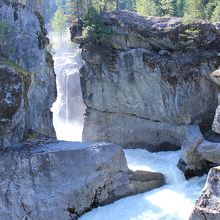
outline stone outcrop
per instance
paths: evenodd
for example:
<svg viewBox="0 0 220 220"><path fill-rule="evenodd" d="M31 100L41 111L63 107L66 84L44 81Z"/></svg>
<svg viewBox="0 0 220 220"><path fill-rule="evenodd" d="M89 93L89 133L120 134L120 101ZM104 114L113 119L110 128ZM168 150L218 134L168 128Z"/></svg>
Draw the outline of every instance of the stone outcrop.
<svg viewBox="0 0 220 220"><path fill-rule="evenodd" d="M220 201L219 203L220 190L219 185L220 187L220 167L215 167L210 170L205 187L201 195L197 201L194 208L193 212L190 218L190 220L219 220L220 218Z"/></svg>
<svg viewBox="0 0 220 220"><path fill-rule="evenodd" d="M216 110L214 121L212 125L212 130L217 133L220 134L220 93L218 96L218 106ZM210 76L213 81L218 85L220 85L220 66L219 69L218 69L212 73L211 74Z"/></svg>
<svg viewBox="0 0 220 220"><path fill-rule="evenodd" d="M178 166L184 173L187 178L198 175L201 175L208 172L211 168L219 164L220 162L220 145L219 141L215 142L213 142L206 140L205 139L198 126L190 126L187 130L186 134L186 138L183 143L181 150L182 150L182 155L180 160L178 164Z"/></svg>
<svg viewBox="0 0 220 220"><path fill-rule="evenodd" d="M220 66L220 58L219 54L220 48L220 34L214 25L198 22L185 25L180 18L162 18L142 17L132 12L118 11L120 12L105 13L102 18L103 22L112 29L112 36L108 46L104 44L97 45L94 38L81 43L82 54L85 64L81 71L81 83L84 102L87 106L84 126L83 139L95 141L100 140L116 143L126 147L131 146L143 147L158 150L162 145L165 150L167 146L181 146L185 138L185 131L190 123L202 126L207 122L211 124L217 104L217 95L220 90L220 86L214 83L209 75Z"/></svg>
<svg viewBox="0 0 220 220"><path fill-rule="evenodd" d="M103 143L95 144L67 142L60 142L49 139L45 139L37 140L33 139L23 143L23 148L19 148L20 146L16 144L16 150L12 149L0 154L0 174L1 178L0 187L0 213L1 219L7 220L24 219L32 219L43 220L47 219L60 220L65 220L76 219L82 214L92 208L112 202L117 199L159 187L164 184L164 178L162 174L143 171L139 171L133 172L128 169L123 150L119 147L115 145Z"/></svg>
<svg viewBox="0 0 220 220"><path fill-rule="evenodd" d="M4 34L0 48L0 60L1 70L0 83L1 87L0 104L0 142L2 148L6 148L13 144L23 140L28 134L29 130L50 136L54 136L54 131L52 123L52 114L50 110L52 104L55 100L56 94L55 76L53 68L53 61L51 55L46 51L46 47L49 41L47 37L47 32L44 26L44 22L39 12L35 12L31 9L18 3L11 3L6 0L0 0L0 12L1 22L3 22L7 30ZM8 80L5 79L5 75L8 75ZM6 108L8 112L6 116Z"/></svg>

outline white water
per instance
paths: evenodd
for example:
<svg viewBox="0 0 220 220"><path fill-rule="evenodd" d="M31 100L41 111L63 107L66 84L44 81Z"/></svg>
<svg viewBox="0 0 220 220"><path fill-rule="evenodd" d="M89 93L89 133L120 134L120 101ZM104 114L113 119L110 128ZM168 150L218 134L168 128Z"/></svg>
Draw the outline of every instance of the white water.
<svg viewBox="0 0 220 220"><path fill-rule="evenodd" d="M60 43L59 39L54 36L54 34L51 34L51 41L54 47L55 54L53 58L54 58L54 63L57 80L57 99L52 108L53 114L53 122L57 137L59 140L76 141L82 141L83 117L85 107L82 100L79 70L83 65L78 45L72 43L67 39L71 38L67 35Z"/></svg>
<svg viewBox="0 0 220 220"><path fill-rule="evenodd" d="M182 173L176 165L180 157L180 151L176 152L169 152L151 153L144 150L139 150L125 150L125 152L129 168L133 170L146 170L160 172L165 175L167 184L161 188L137 195L122 199L106 206L97 208L82 216L79 220L188 220L196 199L197 199L205 183L205 177L197 177L186 181ZM53 36L52 41L55 46L56 55L54 56L55 64L55 70L57 77L57 83L58 97L52 108L53 114L54 125L58 139L70 141L81 141L84 106L82 102L79 77L79 68L83 65L80 57L79 50L76 45L72 46L70 52L67 48L68 40L61 44Z"/></svg>
<svg viewBox="0 0 220 220"><path fill-rule="evenodd" d="M80 218L80 220L188 220L196 200L204 186L206 177L196 177L186 181L181 171L177 167L176 165L180 156L180 151L176 152L167 152L151 153L144 150L136 150L125 150L127 161L130 169L135 170L145 170L161 172L166 176L167 185L157 189L148 192L122 199L104 207L99 207L87 213Z"/></svg>

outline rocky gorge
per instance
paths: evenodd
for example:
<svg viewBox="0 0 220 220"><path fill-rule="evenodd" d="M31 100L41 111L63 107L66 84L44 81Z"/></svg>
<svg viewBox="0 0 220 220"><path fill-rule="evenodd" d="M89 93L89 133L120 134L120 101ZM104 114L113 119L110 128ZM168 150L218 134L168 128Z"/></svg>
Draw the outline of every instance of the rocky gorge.
<svg viewBox="0 0 220 220"><path fill-rule="evenodd" d="M0 130L0 158L1 163L0 174L1 178L0 185L0 218L5 220L28 219L78 219L79 216L95 207L109 203L121 198L153 189L162 186L165 182L163 174L141 170L135 171L129 171L124 153L121 147L113 144L104 143L74 142L65 142L56 140L53 125L51 107L56 98L56 83L53 59L47 48L49 43L43 17L35 7L31 8L31 0L26 6L17 1L0 0L0 24L4 29L0 47Z"/></svg>
<svg viewBox="0 0 220 220"><path fill-rule="evenodd" d="M71 28L73 42L81 43L82 51L82 57L86 63L81 70L81 83L83 98L86 108L83 136L85 141L105 141L115 143L127 148L143 148L153 152L164 150L175 150L181 147L182 151L182 156L177 166L184 171L186 178L207 173L211 167L217 166L220 162L219 152L219 108L217 102L219 92L220 44L220 33L217 26L199 21L186 24L179 18L159 18L149 17L145 18L130 12L116 12L103 13L102 19L103 24L110 28L112 35L108 43L97 43L92 34L88 40L76 35L74 24ZM204 212L216 214L204 214L204 219L218 219L219 208L213 195L210 199L210 204L203 202L203 195L197 203L191 219L201 219L196 213L198 209L201 216ZM218 182L210 187L218 187ZM213 175L211 170L209 176Z"/></svg>
<svg viewBox="0 0 220 220"><path fill-rule="evenodd" d="M132 12L122 11L106 12L101 15L102 24L111 29L111 36L108 43L98 42L91 36L86 40L76 30L81 30L76 22L71 28L71 39L81 45L83 63L79 55L73 57L69 54L68 63L63 55L54 56L60 71L55 73L53 58L47 49L49 41L43 18L41 1L16 1L0 0L0 27L5 29L3 39L0 38L0 191L0 219L6 220L29 219L43 220L48 219L76 219L92 209L108 204L125 197L152 190L152 196L157 188L163 192L170 192L165 196L176 195L187 186L186 193L191 194L189 184L195 182L201 184L198 178L187 183L182 173L188 178L209 172L206 185L193 210L190 219L219 219L219 176L220 150L220 134L218 95L220 91L219 82L220 52L220 33L216 26L202 21L185 24L181 18L168 18L144 17ZM83 142L71 142L56 140L51 108L56 98L56 76L59 81L57 90L61 99L60 116L68 119L76 118L75 107L72 97L79 96L79 89L73 88L73 84L80 76L82 96L86 109L84 120ZM128 152L122 148L141 148L139 160L146 162L152 158L153 163L163 168L161 172L146 166L131 168L128 161L135 158L132 150ZM157 205L152 212L162 212L161 202L157 200ZM147 208L151 211L152 199ZM176 152L160 152L181 149ZM170 215L168 210L162 217ZM61 102L67 95L66 103ZM68 110L68 115L64 114L64 109ZM80 75L76 72L81 66ZM177 187L178 193L171 189ZM78 62L70 63L76 58ZM182 220L183 216L175 215ZM156 219L162 219L157 215Z"/></svg>
<svg viewBox="0 0 220 220"><path fill-rule="evenodd" d="M105 25L109 26L112 31L112 36L108 46L101 46L94 43L92 39L82 43L82 56L85 61L85 65L81 70L81 83L84 102L87 106L83 136L84 140L100 140L112 142L126 147L133 146L144 147L149 150L155 151L159 148L165 148L179 146L184 142L187 125L197 124L202 129L212 124L217 104L217 98L219 91L219 87L209 75L220 67L219 47L220 37L219 32L214 25L199 22L185 25L180 18L145 18L130 12L114 12L104 14L102 19Z"/></svg>

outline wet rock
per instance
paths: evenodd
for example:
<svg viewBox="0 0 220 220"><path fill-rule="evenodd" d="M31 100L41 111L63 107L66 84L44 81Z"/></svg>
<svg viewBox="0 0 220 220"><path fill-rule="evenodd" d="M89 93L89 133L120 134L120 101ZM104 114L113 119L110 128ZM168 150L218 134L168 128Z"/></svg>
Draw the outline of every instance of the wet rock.
<svg viewBox="0 0 220 220"><path fill-rule="evenodd" d="M136 194L136 193L145 192L151 190L155 188L158 188L164 185L164 178L163 174L159 173L155 173L147 171L143 171L139 170L138 171L132 172L132 173L129 179L131 184L133 185L134 191L133 193Z"/></svg>
<svg viewBox="0 0 220 220"><path fill-rule="evenodd" d="M196 202L194 209L190 218L190 220L219 220L220 218L220 204L219 200L220 192L220 167L215 167L210 170L206 183L205 187L201 195L197 201Z"/></svg>
<svg viewBox="0 0 220 220"><path fill-rule="evenodd" d="M186 139L183 143L182 148L182 155L180 160L178 164L178 167L182 170L183 170L185 176L188 178L198 175L203 175L204 173L208 173L209 169L215 166L220 163L220 143L212 142L206 140L205 141L203 136L198 127L194 126L190 126L186 133Z"/></svg>
<svg viewBox="0 0 220 220"><path fill-rule="evenodd" d="M0 183L0 215L2 219L7 220L26 218L42 220L47 219L61 219L65 220L76 219L82 214L97 206L106 204L120 198L142 192L164 185L164 178L162 174L143 171L139 171L133 172L128 169L125 157L122 149L115 145L103 143L95 144L67 142L62 142L44 139L41 141L34 138L23 144L26 146L16 146L10 150L0 154L0 175L3 179Z"/></svg>

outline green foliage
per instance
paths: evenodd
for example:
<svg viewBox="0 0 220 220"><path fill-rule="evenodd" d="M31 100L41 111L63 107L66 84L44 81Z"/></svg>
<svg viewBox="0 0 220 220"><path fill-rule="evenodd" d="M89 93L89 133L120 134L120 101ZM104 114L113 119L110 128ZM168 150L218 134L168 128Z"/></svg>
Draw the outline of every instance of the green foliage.
<svg viewBox="0 0 220 220"><path fill-rule="evenodd" d="M220 3L219 1L216 5L216 6L211 16L211 19L209 19L213 22L220 22Z"/></svg>
<svg viewBox="0 0 220 220"><path fill-rule="evenodd" d="M136 3L134 7L136 11L140 14L144 16L157 16L158 14L158 8L155 2L151 0L136 0Z"/></svg>
<svg viewBox="0 0 220 220"><path fill-rule="evenodd" d="M188 0L186 6L184 16L185 23L186 21L187 23L194 20L200 19L204 19L206 18L205 13L205 8L203 4L203 0Z"/></svg>
<svg viewBox="0 0 220 220"><path fill-rule="evenodd" d="M62 39L67 27L66 22L67 24L66 18L64 14L63 10L60 6L57 11L55 13L53 18L52 19L52 28L54 32L58 34L58 36Z"/></svg>
<svg viewBox="0 0 220 220"><path fill-rule="evenodd" d="M112 36L112 32L111 28L105 25L101 20L101 14L93 7L92 7L88 9L88 10L85 14L84 18L83 19L83 30L82 35L84 40L92 40L98 44L110 45L111 40Z"/></svg>
<svg viewBox="0 0 220 220"><path fill-rule="evenodd" d="M172 0L162 0L160 1L162 14L164 16L174 16L176 13L176 1Z"/></svg>

